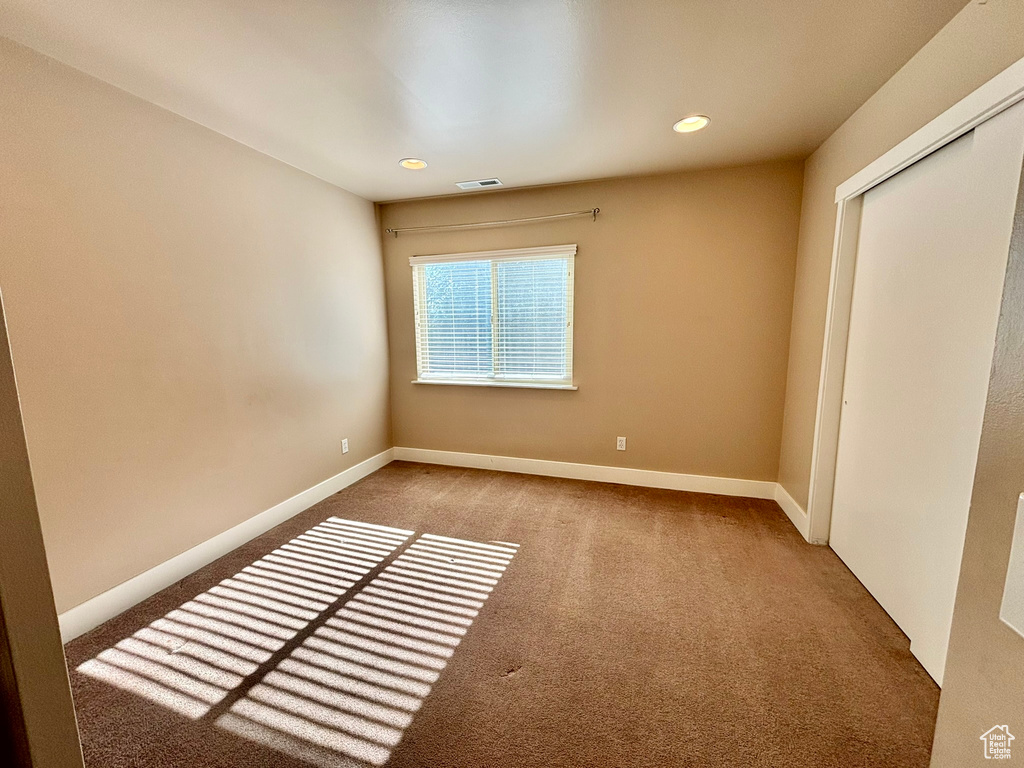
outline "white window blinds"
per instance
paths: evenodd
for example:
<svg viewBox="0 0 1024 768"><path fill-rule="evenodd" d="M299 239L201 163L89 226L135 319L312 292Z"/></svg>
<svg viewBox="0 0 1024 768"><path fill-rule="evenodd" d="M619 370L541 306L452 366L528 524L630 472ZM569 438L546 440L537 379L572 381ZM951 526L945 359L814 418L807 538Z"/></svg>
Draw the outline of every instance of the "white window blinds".
<svg viewBox="0 0 1024 768"><path fill-rule="evenodd" d="M574 245L501 251L412 257L418 374L420 382L572 387L572 333Z"/></svg>

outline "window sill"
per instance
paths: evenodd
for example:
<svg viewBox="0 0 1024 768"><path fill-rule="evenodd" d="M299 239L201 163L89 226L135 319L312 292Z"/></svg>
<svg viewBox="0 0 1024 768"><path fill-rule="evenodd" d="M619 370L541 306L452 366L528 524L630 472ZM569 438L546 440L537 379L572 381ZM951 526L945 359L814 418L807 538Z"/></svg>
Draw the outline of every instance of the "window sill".
<svg viewBox="0 0 1024 768"><path fill-rule="evenodd" d="M515 381L501 381L463 380L417 379L412 381L413 384L420 384L450 386L461 386L511 388L540 389L574 391L579 388L573 384Z"/></svg>

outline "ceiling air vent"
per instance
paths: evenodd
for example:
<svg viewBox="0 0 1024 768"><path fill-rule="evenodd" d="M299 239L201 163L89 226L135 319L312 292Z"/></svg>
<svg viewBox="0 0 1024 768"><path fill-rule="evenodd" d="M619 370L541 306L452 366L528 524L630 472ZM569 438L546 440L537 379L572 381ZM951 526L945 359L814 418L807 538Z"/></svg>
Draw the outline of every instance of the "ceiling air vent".
<svg viewBox="0 0 1024 768"><path fill-rule="evenodd" d="M502 186L501 180L495 178L478 180L458 182L457 181L456 186L464 190L473 189L488 188Z"/></svg>

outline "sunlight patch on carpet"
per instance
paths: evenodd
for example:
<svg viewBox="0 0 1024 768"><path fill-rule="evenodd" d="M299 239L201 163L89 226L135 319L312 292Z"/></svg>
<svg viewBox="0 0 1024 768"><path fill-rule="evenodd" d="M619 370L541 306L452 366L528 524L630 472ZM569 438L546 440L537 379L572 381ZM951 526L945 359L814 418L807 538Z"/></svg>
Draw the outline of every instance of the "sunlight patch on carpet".
<svg viewBox="0 0 1024 768"><path fill-rule="evenodd" d="M235 733L326 768L384 765L483 605L515 554L517 545L476 542L424 534L418 538L363 587L354 593L284 660L216 721L218 725Z"/></svg>
<svg viewBox="0 0 1024 768"><path fill-rule="evenodd" d="M416 532L331 517L77 667L79 673L141 697L191 719L213 722L221 729L322 768L362 768L385 765L519 548L508 542L479 542Z"/></svg>
<svg viewBox="0 0 1024 768"><path fill-rule="evenodd" d="M414 532L330 518L137 632L77 667L78 672L147 698L191 719L200 719L318 617L403 544Z"/></svg>

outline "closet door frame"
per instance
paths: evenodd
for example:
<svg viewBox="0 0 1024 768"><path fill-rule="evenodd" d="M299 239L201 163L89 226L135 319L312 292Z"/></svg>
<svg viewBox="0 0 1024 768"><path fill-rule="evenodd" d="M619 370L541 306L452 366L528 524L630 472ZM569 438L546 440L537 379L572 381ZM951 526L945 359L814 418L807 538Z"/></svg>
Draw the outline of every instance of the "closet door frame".
<svg viewBox="0 0 1024 768"><path fill-rule="evenodd" d="M837 187L835 198L837 214L813 441L808 508L802 516L798 513L790 516L805 539L814 544L828 545L830 528L847 347L859 229L864 193L926 156L940 149L994 116L1024 99L1024 58L1009 67Z"/></svg>

